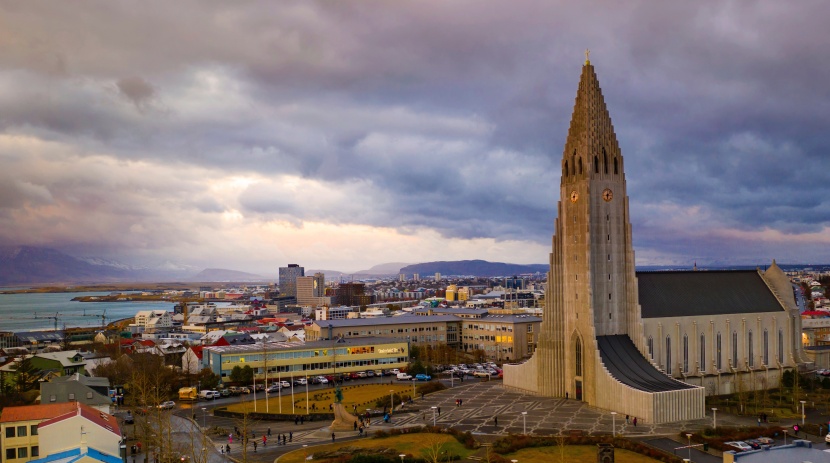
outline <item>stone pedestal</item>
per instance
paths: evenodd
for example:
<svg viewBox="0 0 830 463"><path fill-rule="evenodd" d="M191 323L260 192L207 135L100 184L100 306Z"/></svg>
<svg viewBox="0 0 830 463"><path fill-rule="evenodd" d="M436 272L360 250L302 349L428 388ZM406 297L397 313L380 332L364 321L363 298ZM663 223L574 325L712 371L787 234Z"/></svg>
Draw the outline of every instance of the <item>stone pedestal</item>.
<svg viewBox="0 0 830 463"><path fill-rule="evenodd" d="M359 421L357 417L346 411L342 403L335 403L333 406L333 410L335 418L331 425L331 431L353 431L355 422Z"/></svg>

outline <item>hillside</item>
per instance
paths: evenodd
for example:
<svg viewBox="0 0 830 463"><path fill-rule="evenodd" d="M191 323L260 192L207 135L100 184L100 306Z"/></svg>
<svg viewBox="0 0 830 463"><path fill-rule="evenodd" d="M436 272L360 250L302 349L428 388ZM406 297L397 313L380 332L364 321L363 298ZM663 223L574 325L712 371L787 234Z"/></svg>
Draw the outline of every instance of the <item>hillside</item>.
<svg viewBox="0 0 830 463"><path fill-rule="evenodd" d="M440 273L445 276L448 275L470 275L486 277L495 276L508 276L540 272L544 273L548 271L548 265L540 264L534 264L526 265L495 262L490 262L482 260L465 260L463 261L445 261L431 262L409 265L400 269L400 273L410 275L414 273L418 273L422 276L429 276L435 273Z"/></svg>
<svg viewBox="0 0 830 463"><path fill-rule="evenodd" d="M0 246L0 284L4 285L13 284L23 284L69 282L108 282L122 280L131 276L131 271L110 266L94 265L53 249L28 246Z"/></svg>

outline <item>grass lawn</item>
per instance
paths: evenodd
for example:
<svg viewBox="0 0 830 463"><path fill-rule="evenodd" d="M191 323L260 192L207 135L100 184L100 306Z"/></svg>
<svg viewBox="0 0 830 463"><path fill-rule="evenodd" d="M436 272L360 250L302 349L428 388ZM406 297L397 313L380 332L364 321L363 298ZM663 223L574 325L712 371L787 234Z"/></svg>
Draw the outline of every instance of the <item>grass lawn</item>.
<svg viewBox="0 0 830 463"><path fill-rule="evenodd" d="M424 457L422 449L434 446L441 446L439 451L447 451L449 455L460 455L462 460L475 451L467 449L453 437L443 434L420 433L378 438L374 438L310 447L306 450L309 456L317 452L332 451L345 446L368 448L395 448L396 454L400 453L419 457ZM297 450L286 454L279 458L279 463L304 463L304 450Z"/></svg>
<svg viewBox="0 0 830 463"><path fill-rule="evenodd" d="M597 457L597 446L584 445L586 446L565 446L564 460L560 460L560 447L556 446L523 449L517 452L511 454L503 455L503 457L509 460L513 459L523 462L527 462L576 463L596 461ZM620 449L615 449L615 463L647 463L659 461L631 451Z"/></svg>
<svg viewBox="0 0 830 463"><path fill-rule="evenodd" d="M398 396L412 396L412 385L408 382L402 382L391 385L387 384L373 384L351 385L341 387L343 394L343 404L350 413L353 409L353 405L357 405L358 412L362 413L369 409L374 409L376 401L381 398L388 398L392 389ZM330 404L334 402L334 387L325 389L309 391L308 400L308 405L312 412L317 411L328 412ZM306 414L306 397L305 388L295 387L294 402L294 413L301 414ZM253 411L254 407L252 400L246 400L249 395L240 395L241 399L246 401L227 406L228 411L235 412ZM282 395L282 413L292 413L292 400L289 388ZM280 399L277 395L271 394L268 405L269 413L280 413ZM266 411L265 399L259 399L257 403L257 411L262 412Z"/></svg>

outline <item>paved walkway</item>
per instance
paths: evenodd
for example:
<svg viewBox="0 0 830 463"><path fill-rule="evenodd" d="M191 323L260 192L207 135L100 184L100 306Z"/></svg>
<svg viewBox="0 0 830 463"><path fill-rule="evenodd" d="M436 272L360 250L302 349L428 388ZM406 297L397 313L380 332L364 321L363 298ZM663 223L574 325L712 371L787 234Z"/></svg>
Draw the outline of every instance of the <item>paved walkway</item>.
<svg viewBox="0 0 830 463"><path fill-rule="evenodd" d="M612 416L610 412L591 407L577 401L520 394L503 388L500 381L469 383L429 395L395 412L391 424L384 423L376 417L368 430L369 436L376 430L430 424L434 423L432 406L440 407L440 416L435 410L435 423L440 426L449 427L492 439L509 433L520 434L550 435L579 429L587 434L610 434L614 425L617 434L643 440L650 436L670 436L674 438L682 431L697 431L714 423L711 413L703 419L665 424L644 423L640 420L635 427L631 416L627 423L624 415ZM248 459L255 462L270 463L286 452L331 442L331 434L321 430L328 422L307 422L301 426L290 422L256 422L253 427L259 445L255 454L249 440ZM717 426L755 426L755 417L742 417L718 413ZM216 426L231 430L239 423L233 419L208 415L206 419L208 428ZM357 432L336 432L337 442L359 439ZM241 447L235 435L230 455L233 459L241 456ZM293 434L287 446L276 445L277 434ZM211 436L217 448L228 443L227 436ZM261 437L270 427L272 434L266 448L261 447ZM782 426L792 425L794 421L777 423ZM463 400L462 406L456 406L456 400ZM493 419L498 418L498 427Z"/></svg>

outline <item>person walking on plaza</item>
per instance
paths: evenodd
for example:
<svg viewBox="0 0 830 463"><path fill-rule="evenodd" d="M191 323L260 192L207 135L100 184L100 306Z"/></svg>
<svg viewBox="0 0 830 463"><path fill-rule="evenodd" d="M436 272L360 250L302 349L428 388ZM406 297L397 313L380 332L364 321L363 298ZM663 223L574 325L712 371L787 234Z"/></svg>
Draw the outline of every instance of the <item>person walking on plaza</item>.
<svg viewBox="0 0 830 463"><path fill-rule="evenodd" d="M335 443L335 433L332 433L331 438L333 443L334 441Z"/></svg>

